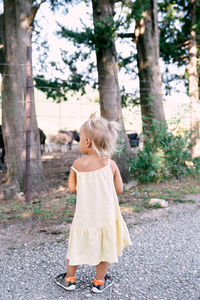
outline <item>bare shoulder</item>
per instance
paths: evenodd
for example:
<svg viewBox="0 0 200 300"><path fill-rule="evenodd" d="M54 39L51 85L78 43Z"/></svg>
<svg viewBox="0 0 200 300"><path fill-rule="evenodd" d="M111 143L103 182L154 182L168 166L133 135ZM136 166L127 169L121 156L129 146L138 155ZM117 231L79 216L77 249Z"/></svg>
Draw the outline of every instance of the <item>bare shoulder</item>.
<svg viewBox="0 0 200 300"><path fill-rule="evenodd" d="M78 158L74 161L72 166L79 171L83 170L82 169L82 167L83 169L87 158L86 156L82 156Z"/></svg>

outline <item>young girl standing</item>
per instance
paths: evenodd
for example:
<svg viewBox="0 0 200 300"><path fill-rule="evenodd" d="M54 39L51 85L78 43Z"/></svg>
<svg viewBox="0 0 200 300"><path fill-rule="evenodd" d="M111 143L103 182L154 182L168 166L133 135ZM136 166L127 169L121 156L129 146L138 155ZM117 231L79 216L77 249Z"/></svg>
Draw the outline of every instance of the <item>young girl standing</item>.
<svg viewBox="0 0 200 300"><path fill-rule="evenodd" d="M96 278L93 280L92 291L99 294L112 284L112 280L107 274L109 263L113 263L118 261L118 256L121 256L123 248L127 245L131 245L129 233L120 211L117 195L123 192L123 182L118 168L115 162L110 159L110 155L115 149L119 128L119 124L100 117L95 117L93 113L88 121L83 124L80 130L80 141L79 146L80 152L85 155L74 161L70 172L68 184L69 190L77 194L76 209L70 232L67 256L67 272L56 277L56 283L67 290L74 290L76 286L76 280L75 273L79 264L96 265Z"/></svg>

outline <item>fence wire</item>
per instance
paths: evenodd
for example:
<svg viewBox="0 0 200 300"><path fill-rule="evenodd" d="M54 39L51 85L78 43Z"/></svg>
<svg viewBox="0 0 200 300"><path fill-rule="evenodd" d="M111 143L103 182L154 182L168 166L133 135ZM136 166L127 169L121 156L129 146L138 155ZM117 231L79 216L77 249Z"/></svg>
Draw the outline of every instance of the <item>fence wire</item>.
<svg viewBox="0 0 200 300"><path fill-rule="evenodd" d="M39 86L39 90L35 84L33 85L34 91L34 99L32 98L35 104L36 110L36 114L32 114L31 117L39 121L39 127L43 132L46 137L46 150L39 145L30 145L31 151L33 154L37 147L37 151L41 151L41 156L44 169L44 174L47 176L52 176L60 174L66 175L69 171L69 165L63 166L62 161L65 155L66 161L70 159L74 151L69 149L69 145L61 142L53 147L49 141L50 136L58 134L58 131L67 128L67 131L72 131L76 129L72 124L78 124L85 119L87 114L85 112L89 105L93 105L93 109L100 106L96 103L79 103L79 107L77 110L77 102L71 102L71 99L67 102L70 108L74 107L75 111L68 114L63 110L63 102L59 103L52 102L52 100L48 100L42 91L55 90L55 91L62 90L64 87L57 87ZM129 97L136 98L140 96L146 96L151 89L147 87L131 87L131 93L128 93ZM135 111L128 107L127 109L129 114L134 113L133 122L141 122L140 109L136 106ZM16 151L17 153L25 151L25 137L23 147L17 145L16 143L13 143L13 147L9 147L9 151ZM11 78L15 79L20 73L13 73L9 74L3 73L4 81ZM3 153L4 145L2 137L2 133L0 133L0 147L1 151L0 158L1 162L3 159ZM5 66L18 67L21 69L27 66L27 64L4 64L0 64L0 65ZM117 89L111 89L109 85L97 85L99 88L107 90L111 93ZM47 112L49 109L50 105L58 105L57 112L53 110L48 116ZM13 102L25 105L25 96L17 99ZM52 130L53 127L43 128L47 121L57 129L53 133ZM184 122L189 123L189 114L186 107L186 113L184 116ZM31 166L40 162L41 159L31 158ZM5 156L6 165L10 163L11 157L8 152ZM135 124L134 130L139 134L139 128L142 124ZM13 139L13 134L4 134L7 140ZM26 134L26 129L17 131L17 135ZM33 171L31 171L26 175L31 176L38 176L38 174ZM139 82L148 85L154 81L144 80ZM40 111L39 104L45 104L46 110ZM31 139L39 131L31 130ZM179 115L175 115L174 120L177 121ZM12 164L17 164L18 161L12 160ZM20 86L20 88L25 90L27 86ZM160 93L153 93L152 96L160 95ZM78 144L73 141L73 148ZM99 77L109 77L100 74ZM71 84L76 84L76 82L70 81ZM78 150L74 152L79 156ZM42 79L36 76L35 79ZM146 104L145 106L149 107L149 104ZM66 126L64 126L64 121L66 122ZM164 97L164 93L160 96ZM57 125L55 127L54 121ZM52 150L46 151L51 148ZM51 160L52 164L50 165ZM126 119L125 115L124 119Z"/></svg>

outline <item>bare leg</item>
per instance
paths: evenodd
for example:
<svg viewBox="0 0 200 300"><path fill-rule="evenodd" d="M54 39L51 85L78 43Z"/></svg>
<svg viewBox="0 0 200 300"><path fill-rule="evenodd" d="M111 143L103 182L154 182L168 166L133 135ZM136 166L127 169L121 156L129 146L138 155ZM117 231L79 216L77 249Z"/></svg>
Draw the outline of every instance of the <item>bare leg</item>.
<svg viewBox="0 0 200 300"><path fill-rule="evenodd" d="M69 265L69 261L67 258L67 273L66 277L75 277L75 274L78 266L74 265Z"/></svg>
<svg viewBox="0 0 200 300"><path fill-rule="evenodd" d="M105 276L107 273L109 267L109 263L107 262L103 262L99 263L96 267L96 279L99 280L104 281Z"/></svg>

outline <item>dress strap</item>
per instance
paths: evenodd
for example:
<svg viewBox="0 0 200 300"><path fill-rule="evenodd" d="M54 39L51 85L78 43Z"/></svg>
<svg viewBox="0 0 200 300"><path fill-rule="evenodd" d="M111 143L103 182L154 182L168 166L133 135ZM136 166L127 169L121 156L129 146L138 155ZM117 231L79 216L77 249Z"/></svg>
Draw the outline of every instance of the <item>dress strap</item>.
<svg viewBox="0 0 200 300"><path fill-rule="evenodd" d="M79 172L72 166L71 165L71 169L72 169L77 173Z"/></svg>
<svg viewBox="0 0 200 300"><path fill-rule="evenodd" d="M110 159L108 159L108 161L107 165L110 166Z"/></svg>

